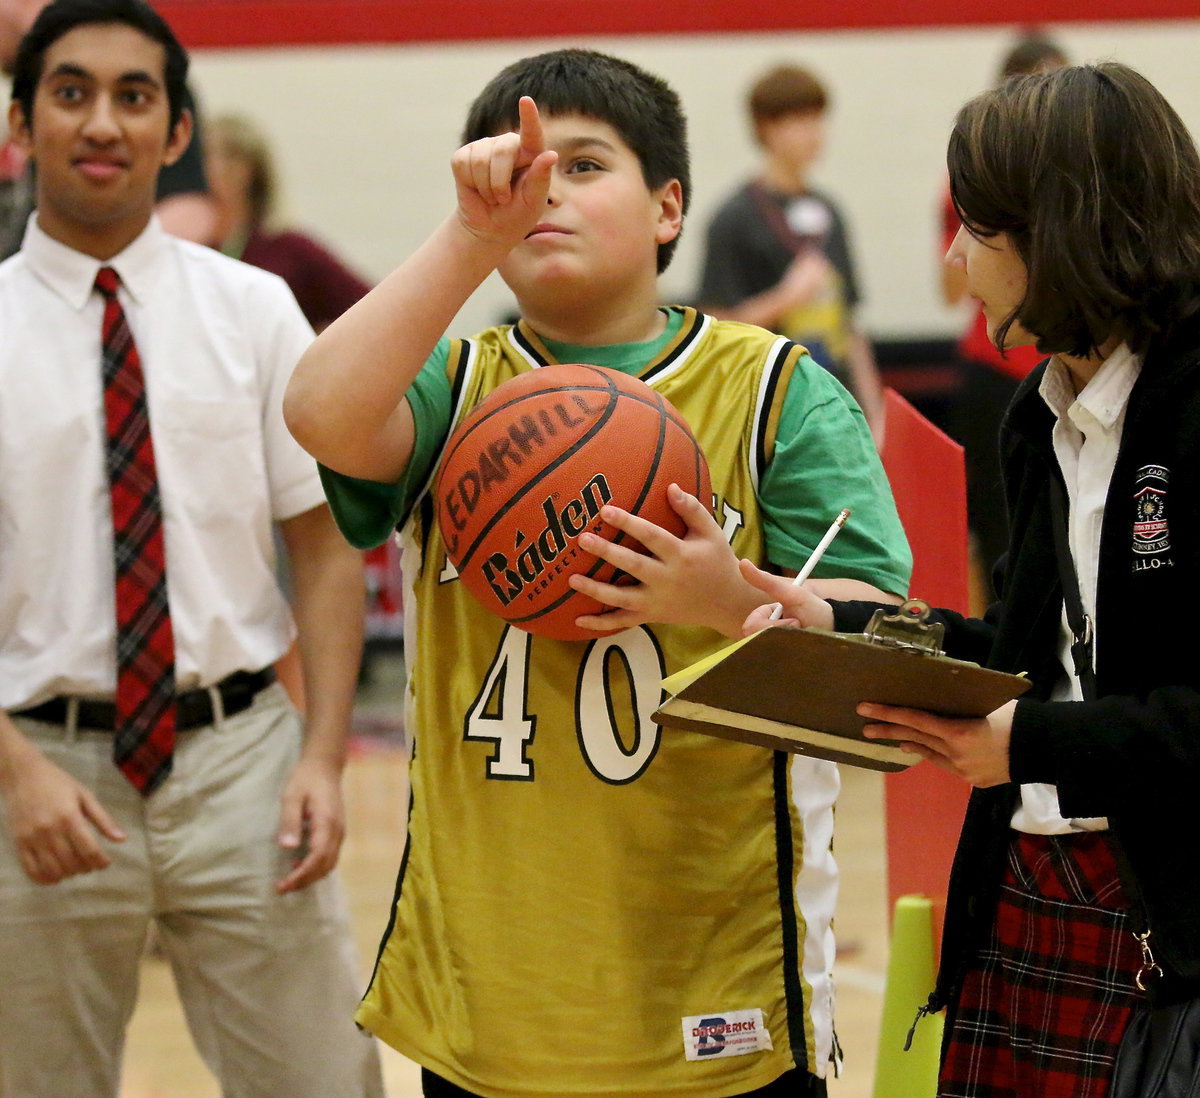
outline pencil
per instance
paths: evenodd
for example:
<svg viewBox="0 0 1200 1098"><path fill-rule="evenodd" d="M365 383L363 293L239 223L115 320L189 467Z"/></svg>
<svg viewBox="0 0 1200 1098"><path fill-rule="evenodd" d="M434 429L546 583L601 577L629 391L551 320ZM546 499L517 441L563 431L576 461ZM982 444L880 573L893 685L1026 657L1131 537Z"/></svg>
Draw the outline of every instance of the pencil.
<svg viewBox="0 0 1200 1098"><path fill-rule="evenodd" d="M845 524L852 512L848 509L843 509L837 516L797 575L792 580L792 586L799 586L805 582L821 559L829 545ZM782 615L783 607L782 603L776 603L769 620L778 620Z"/></svg>

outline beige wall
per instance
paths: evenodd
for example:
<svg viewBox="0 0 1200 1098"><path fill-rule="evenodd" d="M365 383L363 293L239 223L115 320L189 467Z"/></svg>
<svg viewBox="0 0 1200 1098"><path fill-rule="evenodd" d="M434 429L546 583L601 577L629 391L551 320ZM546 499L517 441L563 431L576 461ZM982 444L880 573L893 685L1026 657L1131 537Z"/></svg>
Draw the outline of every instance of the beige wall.
<svg viewBox="0 0 1200 1098"><path fill-rule="evenodd" d="M383 277L449 209L453 198L447 162L468 103L495 70L519 56L563 45L584 45L620 54L665 76L680 92L690 115L694 188L690 223L672 267L662 279L665 298L686 298L697 283L704 223L720 198L754 167L755 153L744 123L742 101L746 85L765 67L784 58L808 64L828 81L834 96L830 141L817 180L841 199L849 218L864 287L863 325L877 338L952 334L960 323L937 299L937 210L946 135L957 105L990 82L1011 34L1007 28L778 35L628 37L571 42L559 39L480 44L197 52L194 75L206 112L241 109L255 116L270 134L279 158L288 217L327 239L371 277ZM1200 20L1195 22L1080 24L1051 29L1075 59L1115 58L1133 64L1159 86L1197 134L1200 129ZM460 315L455 329L462 335L488 324L511 306L499 280L486 284Z"/></svg>

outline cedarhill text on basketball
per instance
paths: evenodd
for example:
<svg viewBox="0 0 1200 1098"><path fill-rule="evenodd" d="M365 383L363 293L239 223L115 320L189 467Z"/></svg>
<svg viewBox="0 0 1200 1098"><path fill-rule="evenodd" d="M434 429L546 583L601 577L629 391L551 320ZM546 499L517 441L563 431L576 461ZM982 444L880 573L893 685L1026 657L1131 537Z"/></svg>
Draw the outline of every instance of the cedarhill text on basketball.
<svg viewBox="0 0 1200 1098"><path fill-rule="evenodd" d="M610 502L682 536L687 528L667 501L666 488L673 481L709 505L712 495L707 465L688 426L675 408L644 381L616 371L584 365L557 365L531 369L497 387L466 415L450 436L435 487L439 530L449 562L472 595L491 612L529 632L559 640L593 639L599 635L574 626L575 617L604 609L569 586L569 577L578 571L606 582L630 582L629 578L577 546L577 538L585 529L640 550L636 541L604 524L598 512Z"/></svg>
<svg viewBox="0 0 1200 1098"><path fill-rule="evenodd" d="M536 417L526 414L502 424L504 434L488 441L486 448L479 451L476 465L465 470L453 485L439 489L442 505L454 531L447 539L447 549L453 558L458 548L458 534L467 527L467 518L473 514L483 493L508 480L511 471L521 468L523 460L558 434L559 426L568 431L589 424L602 409L589 404L587 394L569 391L547 408L538 408ZM568 399L576 406L574 415L568 404ZM571 531L572 536L582 532L581 528ZM593 518L598 511L599 506L590 514ZM608 492L604 503L612 498ZM470 549L463 557L469 557Z"/></svg>

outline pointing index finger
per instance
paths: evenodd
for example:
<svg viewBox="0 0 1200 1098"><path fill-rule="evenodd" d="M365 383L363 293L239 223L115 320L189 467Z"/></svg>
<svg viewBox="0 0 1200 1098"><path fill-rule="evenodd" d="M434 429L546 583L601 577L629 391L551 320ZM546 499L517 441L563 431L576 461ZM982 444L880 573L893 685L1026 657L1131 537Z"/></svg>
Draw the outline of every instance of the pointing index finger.
<svg viewBox="0 0 1200 1098"><path fill-rule="evenodd" d="M522 96L518 104L520 144L519 166L526 166L534 161L538 155L546 150L546 145L539 112L534 100L528 96Z"/></svg>

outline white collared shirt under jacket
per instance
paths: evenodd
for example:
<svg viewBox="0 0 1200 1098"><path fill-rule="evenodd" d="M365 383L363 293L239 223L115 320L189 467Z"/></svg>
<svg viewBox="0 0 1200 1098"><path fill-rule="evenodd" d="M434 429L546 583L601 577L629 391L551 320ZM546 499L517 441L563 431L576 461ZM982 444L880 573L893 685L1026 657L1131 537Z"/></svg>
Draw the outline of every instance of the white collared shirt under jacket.
<svg viewBox="0 0 1200 1098"><path fill-rule="evenodd" d="M1109 489L1118 454L1129 399L1141 369L1141 361L1122 343L1106 360L1077 396L1066 367L1056 359L1050 360L1038 392L1056 418L1052 436L1054 451L1065 483L1068 502L1068 543L1078 578L1083 610L1095 623L1101 528ZM1021 786L1021 800L1011 823L1016 830L1038 834L1064 834L1079 831L1108 829L1105 818L1065 819L1059 811L1057 788L1053 785L1029 784ZM1064 606L1060 630L1060 661L1068 672L1054 689L1053 701L1078 701L1084 698L1070 652L1072 637Z"/></svg>

